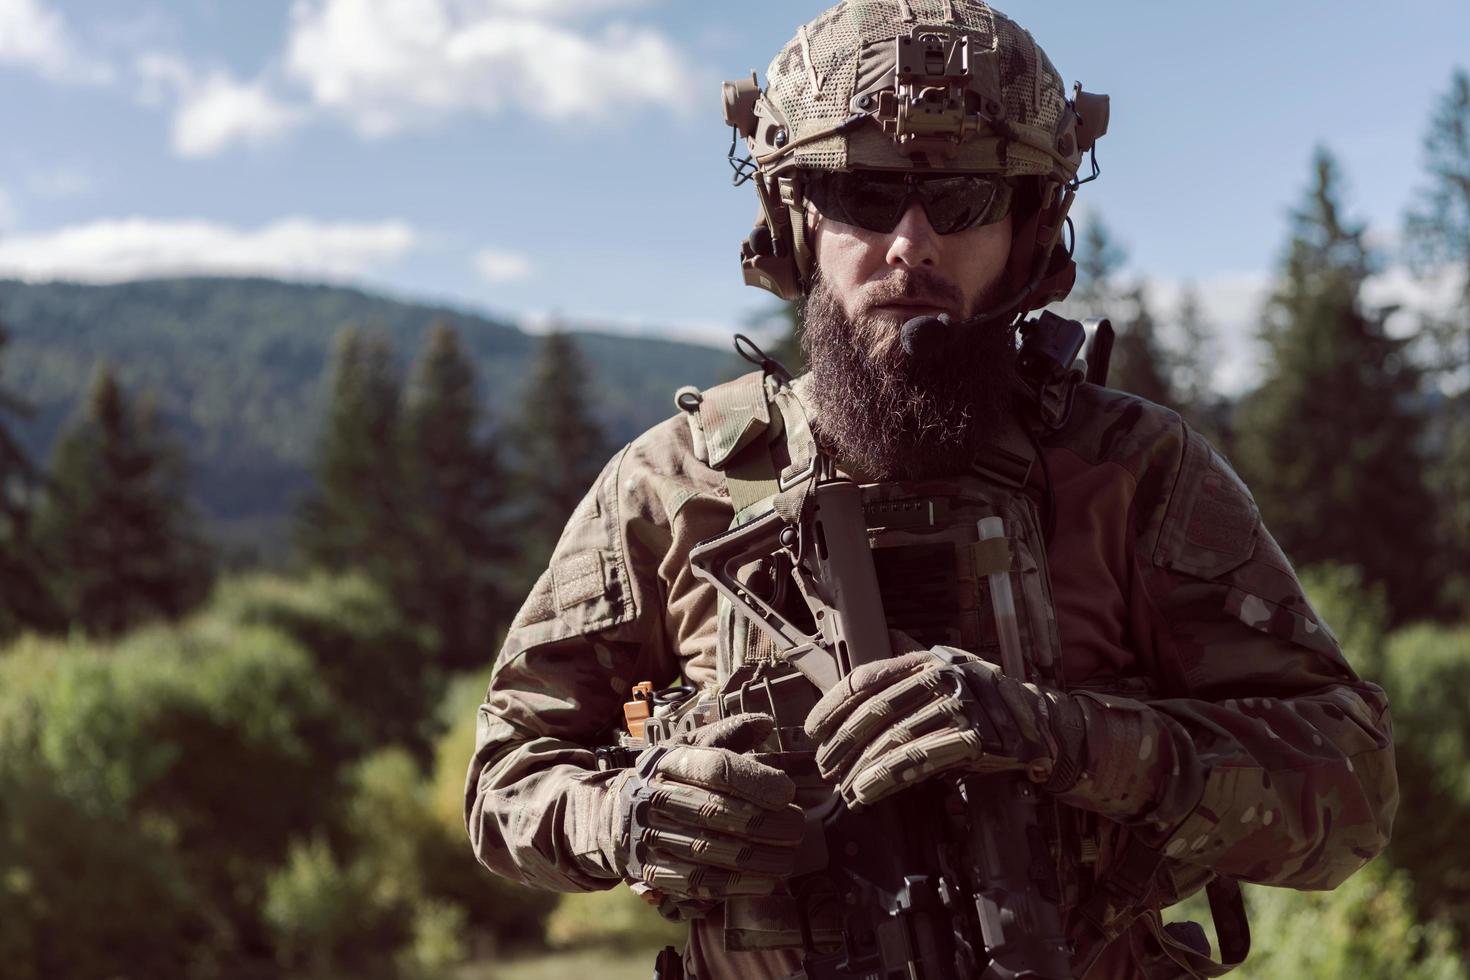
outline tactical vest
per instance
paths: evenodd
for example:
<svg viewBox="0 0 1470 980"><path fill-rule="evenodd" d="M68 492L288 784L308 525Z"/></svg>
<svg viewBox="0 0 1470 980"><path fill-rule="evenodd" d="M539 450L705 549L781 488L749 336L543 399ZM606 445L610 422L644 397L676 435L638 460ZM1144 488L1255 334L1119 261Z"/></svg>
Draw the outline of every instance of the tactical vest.
<svg viewBox="0 0 1470 980"><path fill-rule="evenodd" d="M1027 486L1037 449L1017 420L1016 429L978 456L964 474L941 480L891 482L863 486L863 500L887 623L924 647L945 643L1000 662L989 581L995 571L1009 575L1029 680L1059 688L1066 686L1038 503ZM687 417L695 456L724 475L737 527L777 509L791 521L799 515L803 493L816 477L817 448L805 410L792 385L759 371L706 390L680 389L675 402ZM1205 870L1186 867L1182 882L1170 877L1162 854L1135 841L1119 841L1118 826L1075 808L1059 807L1058 838L1054 842L1063 902L1091 925L1088 962L1140 916L1147 916L1162 953L1148 976L1220 976L1240 961L1234 956L1222 965L1163 926L1157 908L1197 889L1212 876ZM717 683L729 709L763 711L777 718L777 751L769 761L791 774L797 785L797 802L808 808L830 799L831 789L817 775L811 742L800 725L819 694L808 682L780 683L794 671L780 661L770 640L721 597L718 602ZM724 948L732 952L802 946L794 900L778 896L730 899L725 906ZM1243 955L1244 915L1237 890L1212 885L1211 904L1224 946ZM811 924L817 944L841 942L837 919L814 914ZM998 516L1005 526L1005 539L978 540L977 521ZM1106 690L1144 699L1154 693L1135 685ZM1108 863L1100 879L1092 873L1102 855ZM785 610L799 615L799 600Z"/></svg>

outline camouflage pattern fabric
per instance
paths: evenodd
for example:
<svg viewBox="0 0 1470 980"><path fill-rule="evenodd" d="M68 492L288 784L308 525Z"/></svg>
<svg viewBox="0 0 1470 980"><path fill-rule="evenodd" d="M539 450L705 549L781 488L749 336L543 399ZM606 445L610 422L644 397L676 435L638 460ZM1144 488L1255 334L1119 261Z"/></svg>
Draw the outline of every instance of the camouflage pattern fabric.
<svg viewBox="0 0 1470 980"><path fill-rule="evenodd" d="M995 108L1006 126L1004 134L987 133L964 141L953 160L934 155L927 165L960 171L1045 175L1055 172L1070 178L1079 165L1075 144L1057 147L1067 117L1066 94L1060 74L1029 32L1001 12L978 0L843 0L804 25L771 62L767 70L769 110L788 127L792 143L831 128L850 116L853 96L894 70L893 38L918 26L944 27L969 36L977 54L976 71L985 70L986 59L992 55L1001 104ZM864 125L849 135L814 140L794 152L795 166L818 170L871 169L911 169L914 165L877 126Z"/></svg>
<svg viewBox="0 0 1470 980"><path fill-rule="evenodd" d="M1088 763L1075 788L1058 799L1096 816L1101 834L1092 866L1100 877L1133 835L1169 856L1154 885L1161 906L1200 888L1213 872L1264 884L1331 889L1381 850L1387 842L1397 801L1389 709L1382 690L1356 676L1327 625L1316 615L1243 485L1220 455L1171 412L1123 393L1083 385L1069 424L1044 444L1058 515L1047 557L1064 686L1087 715ZM509 632L481 708L466 790L466 822L480 862L515 880L557 890L587 890L617 885L621 873L604 851L606 798L619 774L595 772L591 747L606 742L636 681L711 683L715 680L715 596L688 572L688 549L728 527L732 514L723 475L696 459L689 424L680 416L650 430L613 458L572 518L550 562ZM722 953L720 910L693 923L689 959L701 978L775 976L795 962L790 956ZM1120 937L1088 976L1136 976L1146 946L1137 928Z"/></svg>

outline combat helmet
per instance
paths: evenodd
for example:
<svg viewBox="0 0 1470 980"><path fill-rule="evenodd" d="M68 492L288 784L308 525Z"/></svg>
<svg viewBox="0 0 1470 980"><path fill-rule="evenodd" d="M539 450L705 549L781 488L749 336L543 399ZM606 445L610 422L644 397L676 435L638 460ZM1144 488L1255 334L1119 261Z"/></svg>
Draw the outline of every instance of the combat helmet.
<svg viewBox="0 0 1470 980"><path fill-rule="evenodd" d="M980 0L843 0L800 28L769 65L765 90L756 76L723 84L725 119L735 129L730 155L738 183L753 182L761 205L756 227L741 247L744 281L787 299L797 299L810 281L813 259L806 236L804 183L811 171L904 171L938 175L983 174L1003 176L1020 191L1004 299L992 315L1010 318L1067 296L1075 279L1075 266L1062 233L1084 156L1092 153L1092 176L1096 175L1095 141L1107 131L1108 96L1083 92L1079 83L1070 99L1054 66L1026 29ZM743 138L749 157L737 160L735 149Z"/></svg>

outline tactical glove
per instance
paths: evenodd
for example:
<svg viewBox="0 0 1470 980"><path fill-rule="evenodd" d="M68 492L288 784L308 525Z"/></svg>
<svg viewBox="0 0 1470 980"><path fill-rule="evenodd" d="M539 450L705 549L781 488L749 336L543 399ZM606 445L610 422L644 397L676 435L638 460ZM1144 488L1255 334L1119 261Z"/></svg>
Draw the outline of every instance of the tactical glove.
<svg viewBox="0 0 1470 980"><path fill-rule="evenodd" d="M852 672L823 696L806 718L806 732L820 743L816 758L822 777L837 784L847 805L856 808L876 802L916 782L949 772L984 773L1021 771L1054 792L1064 792L1077 782L1085 724L1081 707L1069 696L1005 677L995 665L962 651L943 646L864 665Z"/></svg>
<svg viewBox="0 0 1470 980"><path fill-rule="evenodd" d="M771 717L743 713L717 722L680 739L646 749L616 785L615 859L626 880L653 900L720 899L738 895L767 895L792 872L804 824L802 810L793 804L796 786L786 774L743 754L757 748L774 730Z"/></svg>

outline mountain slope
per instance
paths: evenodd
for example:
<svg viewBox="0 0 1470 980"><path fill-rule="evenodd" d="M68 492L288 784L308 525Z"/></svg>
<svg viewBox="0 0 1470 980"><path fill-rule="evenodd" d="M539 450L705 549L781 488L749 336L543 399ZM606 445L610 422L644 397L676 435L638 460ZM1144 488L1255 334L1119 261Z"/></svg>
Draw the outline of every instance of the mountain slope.
<svg viewBox="0 0 1470 980"><path fill-rule="evenodd" d="M190 456L200 508L215 525L280 523L309 484L309 466L323 407L333 335L348 322L380 328L390 336L405 366L416 353L429 327L438 320L454 322L477 365L492 428L506 423L528 399L558 397L556 392L529 392L525 385L537 340L510 325L462 310L401 301L348 288L240 278L184 278L95 286L60 283L30 284L0 280L0 320L10 333L0 385L28 399L38 413L17 432L42 462L100 358L112 363L133 393L148 392ZM573 335L596 382L589 395L611 439L620 444L673 412L672 392L682 384L707 385L738 374L745 366L732 353L684 343L593 333Z"/></svg>

